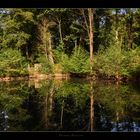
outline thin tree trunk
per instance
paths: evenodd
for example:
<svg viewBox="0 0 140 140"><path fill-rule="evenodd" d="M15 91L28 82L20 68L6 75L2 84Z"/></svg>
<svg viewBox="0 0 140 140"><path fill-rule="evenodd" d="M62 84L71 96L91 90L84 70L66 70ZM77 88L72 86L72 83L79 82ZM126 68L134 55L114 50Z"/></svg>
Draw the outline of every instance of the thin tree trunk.
<svg viewBox="0 0 140 140"><path fill-rule="evenodd" d="M63 45L63 40L62 33L61 24L61 20L58 21L59 25L59 33L60 37L60 41ZM63 49L63 48L62 47L62 49Z"/></svg>
<svg viewBox="0 0 140 140"><path fill-rule="evenodd" d="M42 23L43 27L41 28L43 28L41 33L43 38L42 37L42 41L44 46L45 51L45 55L46 59L48 58L47 49L47 33L46 35L47 31L46 23L45 18L42 22L44 23Z"/></svg>
<svg viewBox="0 0 140 140"><path fill-rule="evenodd" d="M28 46L26 46L26 54L27 60L29 57L29 55Z"/></svg>
<svg viewBox="0 0 140 140"><path fill-rule="evenodd" d="M63 49L64 45L62 33L61 22L61 20L57 19L59 24L59 30L60 42L62 51L62 55L61 59L63 59Z"/></svg>
<svg viewBox="0 0 140 140"><path fill-rule="evenodd" d="M89 34L90 48L90 68L92 74L93 66L93 19L94 21L93 16L93 9L91 8L88 9L89 21L89 30L90 28Z"/></svg>
<svg viewBox="0 0 140 140"><path fill-rule="evenodd" d="M117 45L119 45L118 42L119 42L118 33L118 21L119 23L118 18L118 9L116 9L115 19L116 17L115 22L116 22L115 25L116 23L115 28L115 37Z"/></svg>
<svg viewBox="0 0 140 140"><path fill-rule="evenodd" d="M54 61L52 51L52 46L51 37L51 33L49 33L49 41L48 52L48 56L49 60L53 65L54 63Z"/></svg>
<svg viewBox="0 0 140 140"><path fill-rule="evenodd" d="M90 31L88 24L86 16L83 8L81 9L85 23L87 32L88 34L88 36L90 36L90 32L89 29Z"/></svg>
<svg viewBox="0 0 140 140"><path fill-rule="evenodd" d="M77 39L74 41L75 45L75 50L77 50Z"/></svg>
<svg viewBox="0 0 140 140"><path fill-rule="evenodd" d="M47 51L47 41L45 39L45 52L46 60L48 58Z"/></svg>
<svg viewBox="0 0 140 140"><path fill-rule="evenodd" d="M132 30L133 26L132 28L133 20L133 15L130 16L132 16L130 20L130 24L129 35L129 48L132 48L133 46L133 39Z"/></svg>

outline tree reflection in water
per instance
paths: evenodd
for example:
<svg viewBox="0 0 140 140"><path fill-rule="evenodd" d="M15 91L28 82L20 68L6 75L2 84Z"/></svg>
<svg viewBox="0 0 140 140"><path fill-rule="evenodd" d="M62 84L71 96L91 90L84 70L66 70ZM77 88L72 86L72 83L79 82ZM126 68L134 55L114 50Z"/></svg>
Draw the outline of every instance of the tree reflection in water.
<svg viewBox="0 0 140 140"><path fill-rule="evenodd" d="M122 84L110 83L106 81L90 81L83 79L71 79L68 81L63 80L58 80L38 81L37 86L36 86L35 82L27 81L19 81L4 83L6 82L1 82L0 87L0 130L3 131L68 131L109 131L113 132L120 131L140 131L140 89L136 85L136 83L134 87L132 84ZM6 112L6 115L2 115L2 112ZM8 116L5 120L4 116Z"/></svg>

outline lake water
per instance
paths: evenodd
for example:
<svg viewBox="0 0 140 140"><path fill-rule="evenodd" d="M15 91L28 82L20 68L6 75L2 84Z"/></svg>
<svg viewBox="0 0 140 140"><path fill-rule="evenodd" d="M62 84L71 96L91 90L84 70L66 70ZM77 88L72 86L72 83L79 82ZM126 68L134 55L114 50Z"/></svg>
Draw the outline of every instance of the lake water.
<svg viewBox="0 0 140 140"><path fill-rule="evenodd" d="M84 79L72 79L70 80L63 80L29 81L0 82L0 131L85 131L108 131L114 132L119 131L124 132L133 131L135 132L140 131L140 89L138 84L118 84L102 81L88 81Z"/></svg>

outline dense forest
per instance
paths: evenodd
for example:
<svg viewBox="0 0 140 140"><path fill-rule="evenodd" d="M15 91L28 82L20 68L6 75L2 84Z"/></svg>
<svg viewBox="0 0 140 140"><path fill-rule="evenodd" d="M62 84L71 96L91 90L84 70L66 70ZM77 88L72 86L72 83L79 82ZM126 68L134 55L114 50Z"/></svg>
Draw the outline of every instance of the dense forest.
<svg viewBox="0 0 140 140"><path fill-rule="evenodd" d="M120 80L121 79L140 79L140 9L138 8L79 8L75 9L63 8L45 8L47 9L36 8L32 9L28 8L23 9L17 8L1 8L0 11L0 77L15 76L26 76L30 75L32 69L37 69L40 74L53 74L60 73L67 74L65 73L80 75L89 75L92 77L100 77L109 79L111 78Z"/></svg>

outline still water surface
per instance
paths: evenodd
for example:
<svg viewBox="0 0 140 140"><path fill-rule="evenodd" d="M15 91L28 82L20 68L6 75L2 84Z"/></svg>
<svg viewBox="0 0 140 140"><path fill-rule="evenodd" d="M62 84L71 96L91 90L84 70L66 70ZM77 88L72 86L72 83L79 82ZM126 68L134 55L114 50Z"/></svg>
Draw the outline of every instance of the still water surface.
<svg viewBox="0 0 140 140"><path fill-rule="evenodd" d="M113 132L120 131L130 131L135 132L140 131L140 90L139 85L135 84L118 84L100 81L87 81L83 79L72 79L68 81L64 80L57 80L39 81L41 82L33 81L24 81L4 82L0 82L0 131L109 131Z"/></svg>

